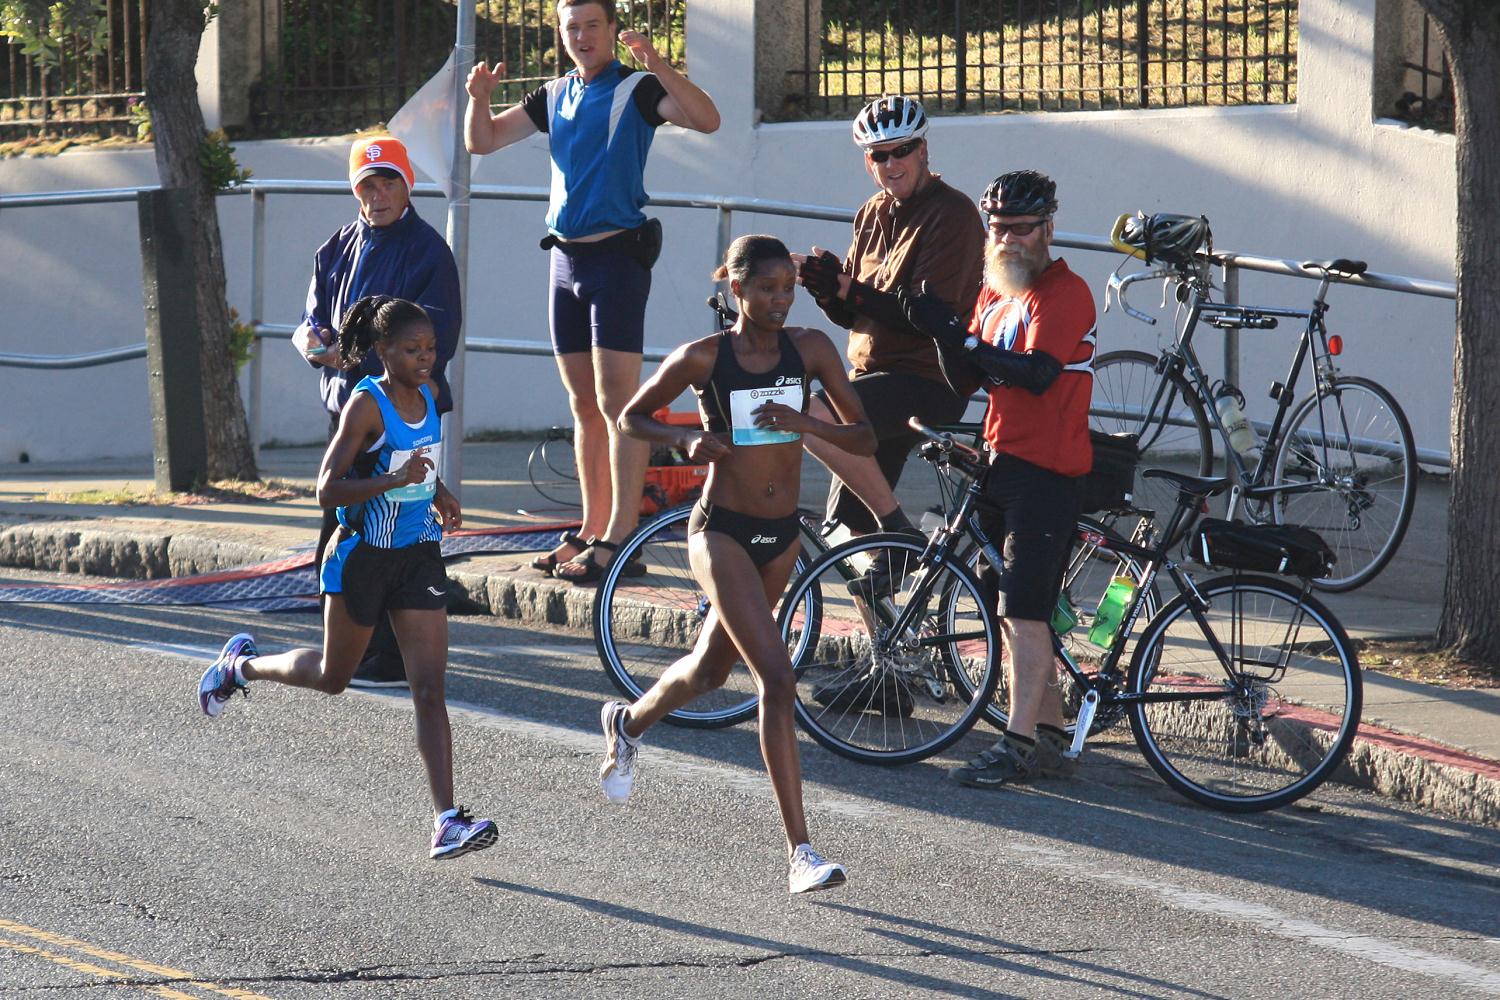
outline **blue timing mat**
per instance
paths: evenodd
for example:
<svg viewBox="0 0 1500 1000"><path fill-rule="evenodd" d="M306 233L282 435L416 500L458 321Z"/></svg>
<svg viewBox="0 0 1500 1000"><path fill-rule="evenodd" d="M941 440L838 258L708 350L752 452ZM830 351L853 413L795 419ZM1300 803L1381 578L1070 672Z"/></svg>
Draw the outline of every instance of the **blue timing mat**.
<svg viewBox="0 0 1500 1000"><path fill-rule="evenodd" d="M99 585L30 586L0 587L0 603L34 603L180 606L199 605L249 611L315 610L318 606L318 577L311 552L238 569L182 578ZM553 547L560 531L577 529L578 523L532 527L462 530L442 537L441 550L445 558L467 555L540 551Z"/></svg>

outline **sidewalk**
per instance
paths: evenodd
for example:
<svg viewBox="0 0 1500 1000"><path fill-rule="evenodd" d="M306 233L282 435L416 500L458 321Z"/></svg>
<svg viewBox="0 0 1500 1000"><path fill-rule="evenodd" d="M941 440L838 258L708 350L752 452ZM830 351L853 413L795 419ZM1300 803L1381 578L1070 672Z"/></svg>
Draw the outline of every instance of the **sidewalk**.
<svg viewBox="0 0 1500 1000"><path fill-rule="evenodd" d="M68 502L62 497L90 490L112 495L130 486L143 493L152 486L152 460L142 456L82 464L0 464L0 564L124 577L184 576L274 559L315 541L320 513L312 497L264 503L220 503L186 507L124 506ZM1350 761L1351 780L1386 794L1471 820L1500 825L1500 689L1464 690L1424 685L1367 671L1364 676L1364 729ZM1351 594L1323 596L1353 638L1432 635L1440 612L1446 539L1447 484L1423 481L1408 536L1393 563L1371 584ZM466 444L463 494L466 528L565 522L577 514L540 495L528 479L527 463L534 441ZM449 571L475 602L492 613L544 625L561 619L586 628L590 591L561 584L525 567L527 559L510 556L463 557ZM297 448L262 451L261 475L311 487L322 449ZM920 461L910 462L900 492L909 510L918 511L937 499L931 476ZM827 473L809 461L804 482L804 505L816 507L826 493ZM562 500L577 496L575 488L562 483L550 492ZM537 474L551 476L543 464Z"/></svg>

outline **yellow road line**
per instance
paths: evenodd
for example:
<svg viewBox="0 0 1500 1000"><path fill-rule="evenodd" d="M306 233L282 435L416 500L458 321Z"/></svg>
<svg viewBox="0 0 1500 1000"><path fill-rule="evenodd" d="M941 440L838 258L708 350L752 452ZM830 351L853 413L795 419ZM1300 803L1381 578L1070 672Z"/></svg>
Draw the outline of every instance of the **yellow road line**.
<svg viewBox="0 0 1500 1000"><path fill-rule="evenodd" d="M24 954L32 955L81 973L112 980L121 980L127 978L123 973L77 960L39 948L0 938L0 947ZM138 988L170 1000L200 1000L200 998L163 986L150 986L142 985Z"/></svg>
<svg viewBox="0 0 1500 1000"><path fill-rule="evenodd" d="M261 994L197 980L191 972L155 964L120 953L99 948L80 940L31 927L0 918L0 931L80 952L91 957L116 963L134 970L174 979L188 980L189 985L237 1000L273 1000ZM125 978L117 972L42 951L0 939L0 943L15 950L25 949L78 970L118 978ZM152 987L154 991L169 990L162 996L171 995L176 999L199 1000L189 995L171 991L166 987Z"/></svg>

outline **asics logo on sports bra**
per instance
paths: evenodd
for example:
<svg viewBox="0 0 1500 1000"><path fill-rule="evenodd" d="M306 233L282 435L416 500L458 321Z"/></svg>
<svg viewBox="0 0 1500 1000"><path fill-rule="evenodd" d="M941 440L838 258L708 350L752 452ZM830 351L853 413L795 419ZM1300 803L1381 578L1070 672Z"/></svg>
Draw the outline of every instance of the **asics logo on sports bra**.
<svg viewBox="0 0 1500 1000"><path fill-rule="evenodd" d="M752 537L751 544L775 544L778 540L780 536L769 536L757 535Z"/></svg>
<svg viewBox="0 0 1500 1000"><path fill-rule="evenodd" d="M804 380L800 377L779 376L775 383L776 386L791 385L801 385Z"/></svg>

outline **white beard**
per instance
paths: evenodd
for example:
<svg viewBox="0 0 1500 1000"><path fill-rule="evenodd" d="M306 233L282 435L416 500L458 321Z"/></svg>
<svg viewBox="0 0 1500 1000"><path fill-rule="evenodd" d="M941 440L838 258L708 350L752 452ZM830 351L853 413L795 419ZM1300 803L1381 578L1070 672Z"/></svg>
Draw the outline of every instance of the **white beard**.
<svg viewBox="0 0 1500 1000"><path fill-rule="evenodd" d="M1044 246L1033 253L1024 251L1017 253L1008 253L998 244L991 244L986 250L984 277L986 284L1000 293L1011 296L1019 295L1033 286L1051 260Z"/></svg>

